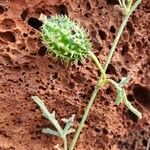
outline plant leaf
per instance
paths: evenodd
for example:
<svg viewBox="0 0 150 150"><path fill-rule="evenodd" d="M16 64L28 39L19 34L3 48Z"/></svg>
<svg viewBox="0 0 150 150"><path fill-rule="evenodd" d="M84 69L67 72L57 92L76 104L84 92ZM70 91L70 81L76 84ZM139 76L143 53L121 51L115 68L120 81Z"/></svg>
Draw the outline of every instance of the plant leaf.
<svg viewBox="0 0 150 150"><path fill-rule="evenodd" d="M128 109L132 112L140 119L142 118L142 114L135 108L134 108L130 102L128 100L126 96L125 90L124 92L124 102Z"/></svg>
<svg viewBox="0 0 150 150"><path fill-rule="evenodd" d="M121 90L117 89L117 97L115 101L115 105L118 105L123 102L124 96L122 89Z"/></svg>
<svg viewBox="0 0 150 150"><path fill-rule="evenodd" d="M33 102L37 102L36 103L40 108L43 114L43 116L47 118L53 125L57 130L62 137L63 137L63 131L57 120L55 118L54 112L52 113L49 112L46 107L42 100L41 100L36 96L32 96L31 98L35 101Z"/></svg>
<svg viewBox="0 0 150 150"><path fill-rule="evenodd" d="M127 77L123 77L120 82L119 85L121 87L122 87L127 83L129 82L130 78L128 75Z"/></svg>
<svg viewBox="0 0 150 150"><path fill-rule="evenodd" d="M63 140L66 135L71 133L75 131L73 128L72 128L75 116L74 113L70 118L66 119L67 118L60 119L66 124L64 128L65 129L62 129L55 117L55 113L54 111L51 113L48 111L43 101L41 100L36 96L33 96L31 97L34 101L40 108L43 114L43 116L47 118L53 125L57 130L58 131L54 130L53 130L49 128L45 128L41 131L44 133L45 133L61 137Z"/></svg>
<svg viewBox="0 0 150 150"><path fill-rule="evenodd" d="M71 133L75 132L75 129L71 128L65 132L65 135L67 135Z"/></svg>
<svg viewBox="0 0 150 150"><path fill-rule="evenodd" d="M60 137L61 137L61 136L58 131L53 130L49 128L44 128L43 130L42 128L42 133L44 133L57 136Z"/></svg>
<svg viewBox="0 0 150 150"><path fill-rule="evenodd" d="M128 82L129 81L129 77L125 77L127 78L122 78L121 82L119 84L115 82L115 81L111 79L107 79L107 81L111 83L116 89L117 93L117 97L115 101L115 104L118 105L119 105L119 104L124 102L124 103L130 111L131 111L137 116L141 119L142 118L142 114L135 108L134 108L130 102L129 102L127 98L126 93L122 86Z"/></svg>
<svg viewBox="0 0 150 150"><path fill-rule="evenodd" d="M64 135L66 135L72 132L74 130L71 130L71 132L67 132L71 129L73 129L71 127L73 126L73 122L74 122L75 115L73 114L70 118L66 119L66 118L61 119L62 121L66 123L66 127L65 125L63 132L64 130Z"/></svg>

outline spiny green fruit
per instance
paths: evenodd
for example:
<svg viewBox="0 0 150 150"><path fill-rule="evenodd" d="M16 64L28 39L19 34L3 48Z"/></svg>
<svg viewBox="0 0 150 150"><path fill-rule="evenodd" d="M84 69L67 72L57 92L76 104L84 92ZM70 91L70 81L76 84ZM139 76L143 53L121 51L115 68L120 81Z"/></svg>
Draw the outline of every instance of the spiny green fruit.
<svg viewBox="0 0 150 150"><path fill-rule="evenodd" d="M91 43L87 33L86 30L75 22L70 19L69 17L61 15L58 15L48 18L47 17L43 19L43 24L41 29L42 31L42 36L43 44L46 45L48 53L56 54L54 55L57 57L58 57L63 60L68 61L76 61L74 62L82 61L88 54L91 49L92 44Z"/></svg>

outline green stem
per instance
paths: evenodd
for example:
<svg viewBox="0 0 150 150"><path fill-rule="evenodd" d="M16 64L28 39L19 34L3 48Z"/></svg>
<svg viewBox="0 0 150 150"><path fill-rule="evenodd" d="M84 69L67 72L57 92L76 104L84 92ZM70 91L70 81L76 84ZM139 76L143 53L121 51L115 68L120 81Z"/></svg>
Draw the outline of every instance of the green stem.
<svg viewBox="0 0 150 150"><path fill-rule="evenodd" d="M119 4L122 8L123 7L122 2L123 1L119 0Z"/></svg>
<svg viewBox="0 0 150 150"><path fill-rule="evenodd" d="M126 8L125 0L122 0L122 5L124 9L125 11L127 7Z"/></svg>
<svg viewBox="0 0 150 150"><path fill-rule="evenodd" d="M86 120L91 107L93 104L95 98L101 86L103 80L102 75L98 82L96 86L95 87L94 92L93 92L89 102L86 108L83 116L79 126L77 130L73 139L69 148L69 150L73 150L77 141L77 140L84 125L85 120Z"/></svg>
<svg viewBox="0 0 150 150"><path fill-rule="evenodd" d="M66 135L63 139L64 143L64 150L67 150L67 142Z"/></svg>
<svg viewBox="0 0 150 150"><path fill-rule="evenodd" d="M77 141L77 140L84 125L84 123L87 118L92 105L93 105L95 98L99 90L103 84L101 83L103 83L103 79L102 74L98 81L93 92L89 102L86 108L83 116L79 126L77 130L73 139L69 148L69 150L73 150ZM127 22L129 17L132 13L137 7L141 2L143 0L137 0L128 13L125 17L118 32L114 41L111 49L105 64L104 67L104 69L105 73L110 62L114 52L117 44L119 40L125 26Z"/></svg>
<svg viewBox="0 0 150 150"><path fill-rule="evenodd" d="M106 75L105 72L102 67L99 61L95 55L91 50L89 53L89 54L93 60L100 71L102 78L103 76L103 80L105 83L106 79Z"/></svg>
<svg viewBox="0 0 150 150"><path fill-rule="evenodd" d="M107 79L107 82L111 83L117 90L121 90L121 87L118 86L118 82L117 84L115 81L111 79Z"/></svg>
<svg viewBox="0 0 150 150"><path fill-rule="evenodd" d="M113 55L118 42L124 29L124 27L125 27L128 20L133 11L134 11L141 2L143 0L137 0L134 5L133 5L128 13L125 17L122 23L118 32L114 41L112 45L112 49L111 47L110 52L108 56L108 57L104 66L104 70L105 72L110 62Z"/></svg>
<svg viewBox="0 0 150 150"><path fill-rule="evenodd" d="M120 91L124 92L122 93L123 95L122 94L123 98L122 101L123 99L124 103L131 112L133 112L140 120L142 118L142 114L136 109L132 106L132 104L128 101L125 90L118 85L118 83L117 83L111 79L106 80L111 83L117 90L117 92Z"/></svg>

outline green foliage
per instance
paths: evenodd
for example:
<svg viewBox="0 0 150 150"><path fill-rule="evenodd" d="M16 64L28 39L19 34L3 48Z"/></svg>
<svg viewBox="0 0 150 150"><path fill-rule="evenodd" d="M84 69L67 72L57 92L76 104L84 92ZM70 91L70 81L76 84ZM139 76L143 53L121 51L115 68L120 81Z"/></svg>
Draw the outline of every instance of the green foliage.
<svg viewBox="0 0 150 150"><path fill-rule="evenodd" d="M135 0L119 0L119 3L121 7L124 11L125 15L128 15L126 14L130 11L133 1Z"/></svg>
<svg viewBox="0 0 150 150"><path fill-rule="evenodd" d="M55 112L50 113L46 107L42 100L40 100L37 96L33 96L31 97L34 101L40 108L42 112L44 117L48 119L53 126L54 126L56 130L54 130L49 128L45 128L41 131L44 133L47 133L48 134L57 136L62 138L63 140L66 136L67 135L75 131L73 128L72 128L75 116L76 115L73 115L68 119L63 118L62 120L65 124L65 127L63 128L61 127L55 117Z"/></svg>
<svg viewBox="0 0 150 150"><path fill-rule="evenodd" d="M56 15L49 18L44 19L43 24L41 29L42 31L42 36L43 44L47 46L48 52L53 53L56 57L60 57L62 59L60 60L71 61L82 61L88 54L88 53L91 49L91 43L87 33L84 28L83 28L75 22L70 19L69 17L60 15Z"/></svg>
<svg viewBox="0 0 150 150"><path fill-rule="evenodd" d="M129 77L122 78L120 82L118 83L111 79L108 79L105 73L112 58L115 51L115 49L124 29L128 20L130 16L137 7L141 2L141 0L137 0L133 5L133 0L119 0L120 6L123 8L125 16L116 36L104 65L104 67L102 67L97 58L91 50L91 43L85 30L79 25L66 16L61 16L59 15L48 18L46 16L42 16L41 20L43 21L42 29L42 37L43 43L47 48L49 53L51 53L62 60L69 62L71 61L75 62L82 61L88 54L92 58L96 65L99 70L100 70L101 74L93 92L89 102L82 117L82 119L73 139L69 148L69 150L73 150L82 129L86 120L91 107L92 107L94 101L99 90L103 86L107 83L111 83L116 89L117 93L117 97L115 103L117 105L123 103L136 115L140 118L143 118L140 112L134 108L131 104L127 99L126 93L123 87L129 80ZM46 133L60 137L64 140L64 150L67 150L67 144L66 135L74 132L73 126L74 114L68 119L61 119L66 124L64 128L61 127L55 117L55 114L49 112L42 101L36 96L32 96L32 98L37 104L40 108L43 113L43 116L47 118L53 125L57 129L55 130L48 128L42 130L43 133Z"/></svg>
<svg viewBox="0 0 150 150"><path fill-rule="evenodd" d="M132 112L140 119L142 118L142 114L135 108L134 108L130 102L129 102L127 98L126 93L123 87L130 79L129 77L123 77L121 81L119 82L121 83L116 83L116 82L110 79L108 79L109 84L110 83L116 88L117 92L117 97L115 103L117 105L121 104L119 103L124 103L131 112Z"/></svg>

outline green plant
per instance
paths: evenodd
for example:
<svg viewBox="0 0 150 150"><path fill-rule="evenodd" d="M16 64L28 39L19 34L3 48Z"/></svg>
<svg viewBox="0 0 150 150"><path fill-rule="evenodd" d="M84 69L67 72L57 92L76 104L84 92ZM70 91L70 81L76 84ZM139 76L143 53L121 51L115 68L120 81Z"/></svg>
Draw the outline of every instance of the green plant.
<svg viewBox="0 0 150 150"><path fill-rule="evenodd" d="M41 15L43 16L39 18L44 21L41 29L42 33L42 39L44 46L45 44L47 48L47 52L50 53L54 54L57 57L64 61L70 62L71 61L76 62L81 61L89 55L92 57L95 62L97 66L100 70L102 74L105 78L106 80L106 76L103 70L103 69L95 55L92 53L91 49L92 45L90 41L89 37L84 28L80 26L75 22L66 16L57 15L47 19L45 16Z"/></svg>
<svg viewBox="0 0 150 150"><path fill-rule="evenodd" d="M65 127L63 128L61 127L55 117L55 112L50 113L43 102L44 101L41 101L37 96L33 96L31 97L34 101L40 108L42 112L44 117L48 119L50 122L55 128L55 129L46 128L42 129L42 132L48 134L52 135L57 136L63 139L64 143L64 150L67 150L67 141L66 136L71 133L76 131L72 128L75 116L76 115L73 115L69 118L68 119L64 118L60 119L65 123Z"/></svg>
<svg viewBox="0 0 150 150"><path fill-rule="evenodd" d="M124 12L125 15L127 15L131 8L132 4L134 0L119 0L119 3Z"/></svg>
<svg viewBox="0 0 150 150"><path fill-rule="evenodd" d="M134 11L141 2L141 0L136 0L134 4L132 0L119 0L120 5L123 9L125 16L116 36L116 37L113 43L103 68L101 64L100 64L97 58L91 50L91 45L90 41L88 37L89 37L85 30L66 16L54 16L48 19L44 16L40 17L43 22L42 31L42 35L43 43L47 46L48 52L49 53L55 54L55 56L59 58L68 62L72 61L74 62L81 61L88 56L90 56L93 60L98 68L100 70L101 74L93 92L89 102L86 108L79 126L77 130L69 148L69 150L73 150L84 124L84 123L93 104L96 96L100 88L104 85L108 83L112 84L116 89L117 93L117 97L115 103L117 105L121 104L119 103L124 103L132 112L140 118L142 118L142 116L140 112L132 106L130 102L128 101L125 90L123 87L129 80L129 77L125 77L121 79L120 83L116 83L113 79L108 79L106 73L105 73L113 55L118 42L120 38L128 20L133 11ZM67 150L66 146L65 148L64 146L65 150Z"/></svg>
<svg viewBox="0 0 150 150"><path fill-rule="evenodd" d="M50 17L52 18L45 19L41 29L42 31L42 39L45 46L46 44L48 51L48 53L53 53L56 57L60 57L62 59L60 60L71 61L80 61L84 59L88 54L91 48L91 43L86 33L86 31L69 18L67 16L63 16L57 15L55 16Z"/></svg>

